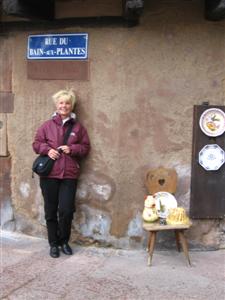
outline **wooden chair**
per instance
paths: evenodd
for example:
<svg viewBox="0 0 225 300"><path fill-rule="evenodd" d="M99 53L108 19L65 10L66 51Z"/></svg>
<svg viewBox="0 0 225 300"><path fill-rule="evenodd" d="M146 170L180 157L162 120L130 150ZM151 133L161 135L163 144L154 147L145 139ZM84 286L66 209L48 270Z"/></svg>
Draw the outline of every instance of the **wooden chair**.
<svg viewBox="0 0 225 300"><path fill-rule="evenodd" d="M192 265L190 260L187 241L184 234L185 231L190 228L191 224L185 225L162 225L157 222L153 223L149 223L143 222L143 229L149 232L149 236L147 249L149 253L148 262L149 267L152 263L152 259L155 245L156 241L157 232L162 231L173 230L175 234L177 248L180 253L181 246L185 256L190 266ZM146 175L146 181L145 183L148 190L149 194L154 194L161 191L168 192L175 195L177 184L177 172L173 169L166 169L161 167L154 170L149 170Z"/></svg>

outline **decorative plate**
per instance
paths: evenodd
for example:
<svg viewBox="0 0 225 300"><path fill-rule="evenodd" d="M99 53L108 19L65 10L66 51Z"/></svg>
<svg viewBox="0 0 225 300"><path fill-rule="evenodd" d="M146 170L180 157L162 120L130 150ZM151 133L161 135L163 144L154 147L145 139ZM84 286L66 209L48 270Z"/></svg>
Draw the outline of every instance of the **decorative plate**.
<svg viewBox="0 0 225 300"><path fill-rule="evenodd" d="M203 147L201 151L199 153L199 163L205 170L212 171L217 170L224 164L225 160L225 153L223 149L219 146L216 144L211 144Z"/></svg>
<svg viewBox="0 0 225 300"><path fill-rule="evenodd" d="M215 108L211 108L206 110L205 110L202 114L200 118L199 123L201 129L207 136L211 136L214 137L219 136L223 134L225 130L225 113L220 109Z"/></svg>
<svg viewBox="0 0 225 300"><path fill-rule="evenodd" d="M176 199L171 193L165 192L158 192L153 195L153 196L155 199L157 212L158 212L159 217L164 218L168 217L169 209L178 207L177 206L177 202Z"/></svg>

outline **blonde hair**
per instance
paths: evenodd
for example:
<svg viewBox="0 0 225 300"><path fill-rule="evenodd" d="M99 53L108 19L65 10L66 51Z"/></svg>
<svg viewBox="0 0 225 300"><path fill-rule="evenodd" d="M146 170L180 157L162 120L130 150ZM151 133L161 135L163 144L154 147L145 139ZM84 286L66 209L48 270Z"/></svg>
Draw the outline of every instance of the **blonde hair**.
<svg viewBox="0 0 225 300"><path fill-rule="evenodd" d="M74 91L70 90L61 90L59 91L52 96L52 98L55 104L57 105L58 101L62 99L68 101L70 101L72 105L72 108L74 108L76 101L76 97Z"/></svg>

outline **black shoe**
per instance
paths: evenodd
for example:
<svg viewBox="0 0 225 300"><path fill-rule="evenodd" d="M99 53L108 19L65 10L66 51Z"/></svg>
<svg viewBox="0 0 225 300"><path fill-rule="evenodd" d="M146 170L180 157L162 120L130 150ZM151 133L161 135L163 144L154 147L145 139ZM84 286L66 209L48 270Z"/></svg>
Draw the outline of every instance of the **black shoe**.
<svg viewBox="0 0 225 300"><path fill-rule="evenodd" d="M67 244L69 243L65 243L61 245L61 249L64 254L68 255L72 255L73 253L71 247Z"/></svg>
<svg viewBox="0 0 225 300"><path fill-rule="evenodd" d="M54 246L56 245L50 247L50 256L54 258L57 258L61 255L60 254L58 246Z"/></svg>

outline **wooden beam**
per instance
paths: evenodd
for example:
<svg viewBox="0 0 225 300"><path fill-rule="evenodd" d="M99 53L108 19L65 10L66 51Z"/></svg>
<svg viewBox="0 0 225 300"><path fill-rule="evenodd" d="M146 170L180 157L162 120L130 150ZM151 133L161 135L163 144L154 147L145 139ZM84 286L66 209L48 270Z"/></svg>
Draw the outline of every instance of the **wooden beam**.
<svg viewBox="0 0 225 300"><path fill-rule="evenodd" d="M123 7L123 17L132 25L133 22L133 25L137 25L140 17L143 11L144 5L144 0L124 0L122 1Z"/></svg>
<svg viewBox="0 0 225 300"><path fill-rule="evenodd" d="M6 124L7 122L7 118L6 114L0 113L0 156L6 156L8 155L7 142L7 128Z"/></svg>
<svg viewBox="0 0 225 300"><path fill-rule="evenodd" d="M213 21L217 21L221 20L225 18L225 0L205 0L205 15L206 19Z"/></svg>
<svg viewBox="0 0 225 300"><path fill-rule="evenodd" d="M23 17L30 19L36 19L51 20L54 18L54 14L55 0L2 0L2 7L4 12L8 15Z"/></svg>

